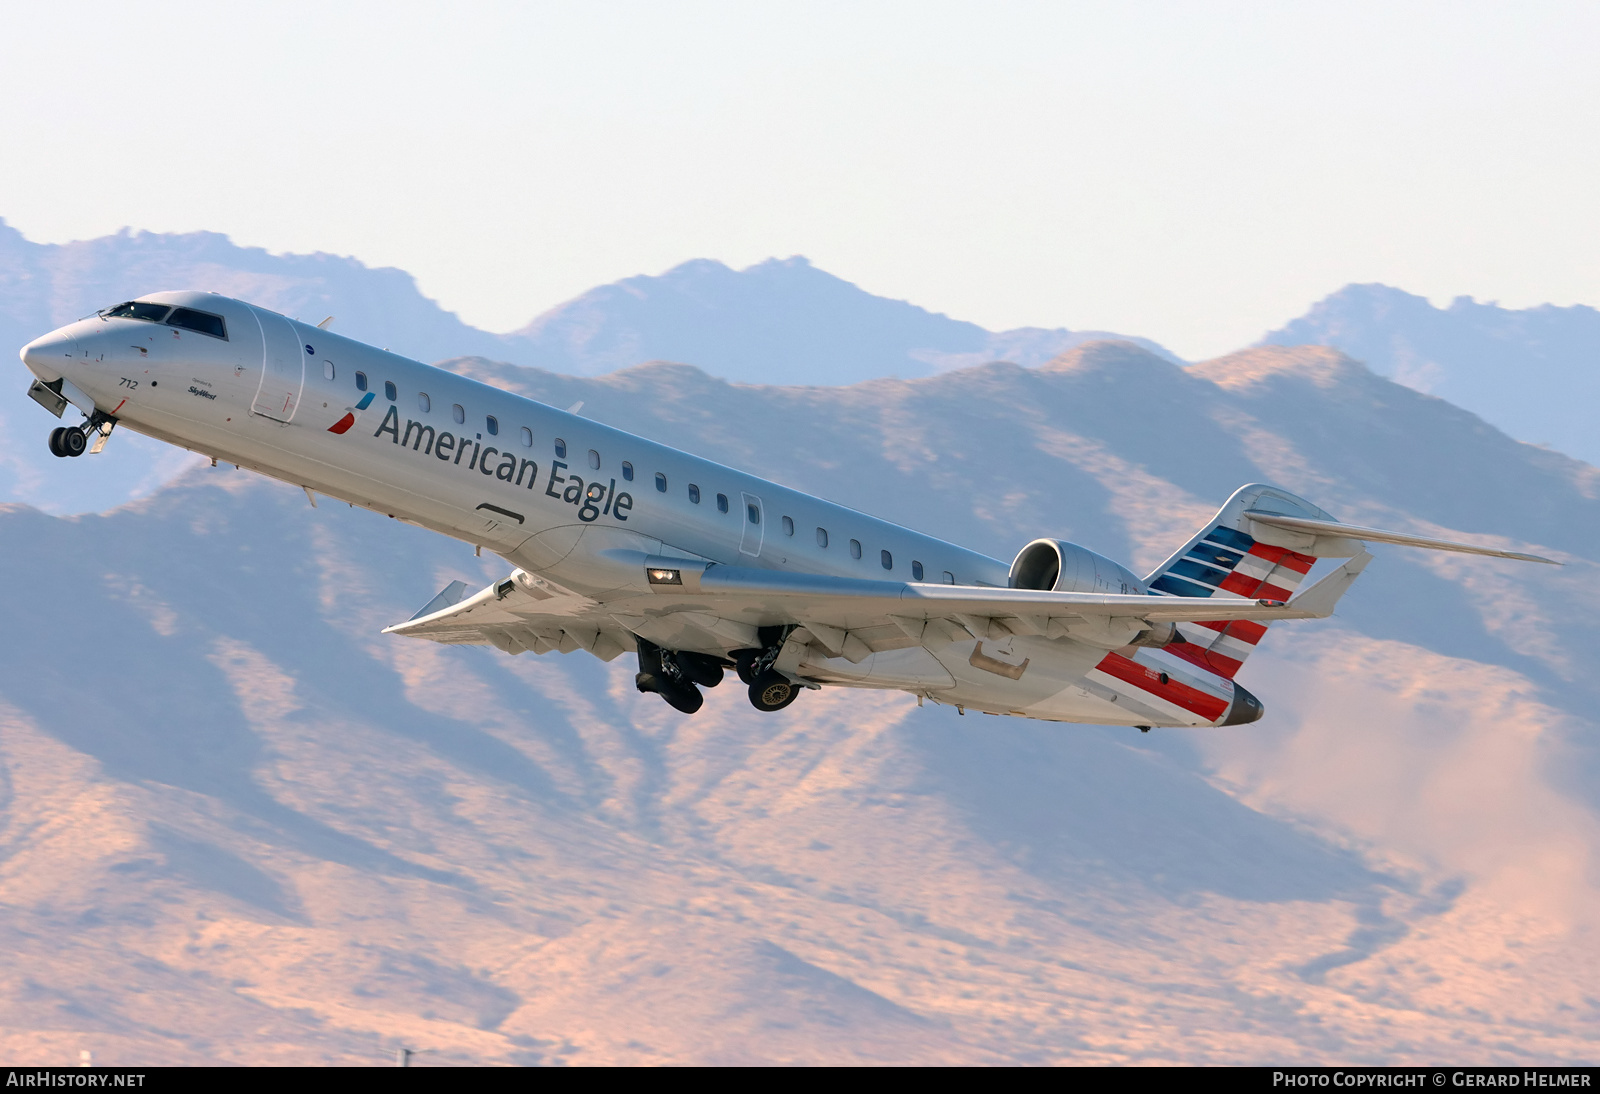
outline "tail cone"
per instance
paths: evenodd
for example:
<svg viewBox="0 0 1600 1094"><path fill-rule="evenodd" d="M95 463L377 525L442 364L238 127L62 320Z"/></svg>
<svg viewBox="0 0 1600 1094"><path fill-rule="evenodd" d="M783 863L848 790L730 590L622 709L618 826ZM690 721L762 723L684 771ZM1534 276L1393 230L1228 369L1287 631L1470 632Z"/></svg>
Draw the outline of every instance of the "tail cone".
<svg viewBox="0 0 1600 1094"><path fill-rule="evenodd" d="M1234 683L1234 698L1224 719L1218 724L1222 726L1230 726L1252 723L1262 718L1264 714L1264 708L1260 700L1242 686Z"/></svg>

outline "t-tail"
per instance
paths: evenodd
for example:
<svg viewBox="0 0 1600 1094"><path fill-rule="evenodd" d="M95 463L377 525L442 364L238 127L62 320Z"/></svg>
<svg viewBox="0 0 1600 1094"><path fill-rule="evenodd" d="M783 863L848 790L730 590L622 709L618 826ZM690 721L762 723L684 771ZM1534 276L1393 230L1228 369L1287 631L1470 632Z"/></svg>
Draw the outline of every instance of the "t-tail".
<svg viewBox="0 0 1600 1094"><path fill-rule="evenodd" d="M1268 511L1319 522L1335 522L1331 515L1300 497L1273 487L1253 483L1237 490L1211 520L1145 580L1153 592L1186 597L1233 597L1288 602L1316 562L1311 535L1275 535L1245 514ZM1184 642L1166 647L1168 652L1231 681L1265 634L1268 626L1253 620L1187 622L1178 626ZM1350 544L1349 557L1363 553L1360 544ZM1266 542L1256 537L1263 532L1279 542ZM1281 543L1299 544L1299 551Z"/></svg>
<svg viewBox="0 0 1600 1094"><path fill-rule="evenodd" d="M1192 598L1238 598L1280 603L1304 609L1304 617L1327 617L1370 559L1364 544L1377 542L1554 564L1551 559L1529 554L1342 523L1316 505L1283 489L1252 483L1237 490L1210 521L1144 580L1153 593ZM1267 624L1255 620L1182 622L1177 627L1183 641L1166 644L1157 655L1173 657L1230 682L1267 632ZM1234 692L1247 702L1233 702L1223 725L1259 718L1261 706L1244 688L1234 685ZM1322 558L1351 560L1296 598L1296 593L1314 564Z"/></svg>

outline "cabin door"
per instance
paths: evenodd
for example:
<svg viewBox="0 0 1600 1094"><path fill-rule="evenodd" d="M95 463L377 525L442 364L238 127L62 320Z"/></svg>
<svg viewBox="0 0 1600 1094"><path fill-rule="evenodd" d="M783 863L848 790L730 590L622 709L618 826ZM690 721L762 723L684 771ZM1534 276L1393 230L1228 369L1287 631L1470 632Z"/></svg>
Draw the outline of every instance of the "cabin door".
<svg viewBox="0 0 1600 1094"><path fill-rule="evenodd" d="M255 310L263 335L263 360L261 381L251 409L254 413L287 424L292 420L297 409L303 387L306 355L295 329L286 318L275 314Z"/></svg>

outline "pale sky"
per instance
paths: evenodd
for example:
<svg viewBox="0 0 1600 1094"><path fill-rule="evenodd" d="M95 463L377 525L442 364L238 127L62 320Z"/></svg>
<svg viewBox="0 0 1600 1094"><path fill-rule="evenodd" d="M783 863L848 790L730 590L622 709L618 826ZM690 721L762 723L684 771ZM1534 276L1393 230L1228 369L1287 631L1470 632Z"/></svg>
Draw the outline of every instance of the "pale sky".
<svg viewBox="0 0 1600 1094"><path fill-rule="evenodd" d="M77 4L0 4L0 214L34 241L58 242L132 228L217 231L274 251L328 251L411 271L424 291L477 326L503 331L594 285L706 256L737 266L796 253L866 289L998 329L1024 325L1108 329L1151 337L1192 359L1244 346L1348 281L1385 281L1443 302L1460 293L1513 306L1600 302L1600 6L1587 3L932 3L823 3Z"/></svg>

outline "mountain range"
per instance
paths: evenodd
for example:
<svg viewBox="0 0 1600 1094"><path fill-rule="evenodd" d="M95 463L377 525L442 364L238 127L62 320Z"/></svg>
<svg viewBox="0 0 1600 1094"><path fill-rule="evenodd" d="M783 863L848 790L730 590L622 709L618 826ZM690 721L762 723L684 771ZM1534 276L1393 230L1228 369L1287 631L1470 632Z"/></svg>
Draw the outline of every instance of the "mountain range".
<svg viewBox="0 0 1600 1094"><path fill-rule="evenodd" d="M835 387L887 376L911 378L998 360L1034 367L1075 346L1106 339L1128 340L1177 364L1179 358L1149 340L1090 330L1024 328L996 333L904 302L873 295L800 259L769 260L737 272L714 260L690 260L659 276L638 276L592 289L507 334L478 331L424 296L408 273L330 255L275 255L208 232L169 234L130 231L68 244L35 244L0 219L0 344L19 345L69 320L158 287L205 288L246 299L314 323L330 315L341 333L427 361L472 355L574 375L598 375L653 360L688 362L717 377L741 383ZM1600 395L1600 313L1587 307L1510 310L1461 298L1442 310L1419 297L1382 285L1350 285L1317 303L1305 315L1266 335L1265 344L1330 346L1364 362L1377 373L1472 411L1518 439L1545 444L1600 466L1600 443L1592 440L1586 417ZM19 393L0 401L0 499L24 501L56 513L97 511L146 494L187 465L187 456L131 435L120 439L121 457L111 465L59 465L43 446L49 423Z"/></svg>
<svg viewBox="0 0 1600 1094"><path fill-rule="evenodd" d="M316 324L329 316L342 334L425 361L472 354L576 375L596 375L655 359L691 362L722 378L745 383L837 385L891 375L911 377L1000 358L1034 366L1073 346L1108 337L1106 332L1027 328L997 333L907 303L872 295L798 258L766 261L739 272L710 259L686 262L662 275L633 277L591 290L505 335L477 330L422 295L411 276L396 268L371 269L354 259L327 255L280 255L237 245L218 233L164 234L134 231L66 244L34 244L0 219L0 344L19 347L45 331L133 296L163 288L197 288L231 295ZM0 496L61 512L95 511L146 493L184 466L184 456L132 437L117 468L57 467L43 444L47 424L26 399L0 401ZM1169 356L1155 343L1133 338L1154 352Z"/></svg>
<svg viewBox="0 0 1600 1094"><path fill-rule="evenodd" d="M1552 447L1600 467L1600 439L1593 425L1600 402L1600 311L1584 305L1510 309L1460 296L1442 309L1422 297L1380 284L1349 285L1318 302L1303 316L1266 335L1266 344L1332 346L1359 360L1379 374L1472 411L1518 439Z"/></svg>
<svg viewBox="0 0 1600 1094"><path fill-rule="evenodd" d="M142 499L98 515L52 516L20 504L0 506L0 565L8 593L0 726L0 1042L18 1063L182 1063L386 1063L409 1047L419 1063L1590 1063L1600 1040L1600 750L1597 746L1600 470L1506 436L1471 413L1383 378L1331 348L1263 346L1186 368L1126 342L1094 342L1031 369L1003 363L827 388L736 385L684 364L649 364L590 378L466 356L445 366L749 470L1007 558L1033 536L1063 536L1147 569L1187 536L1242 481L1269 480L1304 494L1343 519L1551 554L1564 568L1382 548L1333 621L1276 625L1240 677L1267 705L1263 722L1206 733L1079 727L962 715L899 695L826 689L773 716L756 713L729 683L692 719L634 691L629 659L504 654L379 636L451 580L498 580L507 567L458 543L225 466L191 468Z"/></svg>

